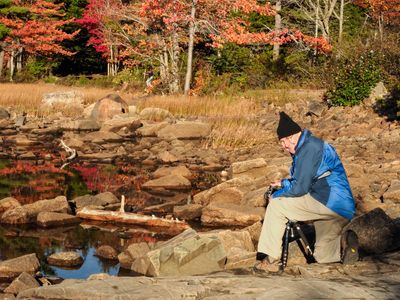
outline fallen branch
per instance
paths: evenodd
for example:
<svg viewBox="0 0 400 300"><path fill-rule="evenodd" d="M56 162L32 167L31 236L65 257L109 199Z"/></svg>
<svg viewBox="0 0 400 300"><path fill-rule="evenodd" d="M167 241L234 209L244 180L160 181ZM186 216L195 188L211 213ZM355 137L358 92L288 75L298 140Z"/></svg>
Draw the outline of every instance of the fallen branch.
<svg viewBox="0 0 400 300"><path fill-rule="evenodd" d="M153 216L144 215L126 212L114 211L107 211L84 208L78 212L77 216L83 219L95 220L99 221L120 223L140 225L148 227L163 227L173 231L183 231L191 227L185 222L177 219L172 219L160 218L153 215Z"/></svg>

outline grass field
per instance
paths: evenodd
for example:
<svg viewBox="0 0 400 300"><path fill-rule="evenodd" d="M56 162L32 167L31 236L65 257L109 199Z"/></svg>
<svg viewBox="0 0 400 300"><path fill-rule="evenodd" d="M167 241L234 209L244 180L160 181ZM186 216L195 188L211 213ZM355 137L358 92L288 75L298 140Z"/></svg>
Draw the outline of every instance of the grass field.
<svg viewBox="0 0 400 300"><path fill-rule="evenodd" d="M146 107L157 107L166 109L176 116L193 116L202 117L212 124L213 130L205 146L210 147L223 147L230 149L249 147L266 142L265 133L256 118L257 113L268 103L280 105L302 99L310 100L321 97L322 91L277 89L267 90L248 91L232 96L224 96L186 97L177 95L165 96L155 96L139 97L140 93L121 92L111 89L105 89L90 87L74 87L49 84L22 84L0 83L0 106L7 107L12 107L18 112L26 112L32 116L36 116L44 94L59 91L67 91L76 90L82 92L85 104L93 103L110 93L117 93L130 104L136 104L140 110ZM64 114L71 116L71 112L64 111Z"/></svg>

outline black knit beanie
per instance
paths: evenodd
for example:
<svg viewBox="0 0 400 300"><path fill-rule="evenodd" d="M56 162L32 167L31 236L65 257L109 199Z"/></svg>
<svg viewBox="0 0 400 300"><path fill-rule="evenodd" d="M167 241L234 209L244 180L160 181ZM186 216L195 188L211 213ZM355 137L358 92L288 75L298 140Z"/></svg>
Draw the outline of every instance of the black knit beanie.
<svg viewBox="0 0 400 300"><path fill-rule="evenodd" d="M277 128L277 132L278 138L279 140L297 133L301 131L301 127L295 122L284 112L280 112L280 117L279 124Z"/></svg>

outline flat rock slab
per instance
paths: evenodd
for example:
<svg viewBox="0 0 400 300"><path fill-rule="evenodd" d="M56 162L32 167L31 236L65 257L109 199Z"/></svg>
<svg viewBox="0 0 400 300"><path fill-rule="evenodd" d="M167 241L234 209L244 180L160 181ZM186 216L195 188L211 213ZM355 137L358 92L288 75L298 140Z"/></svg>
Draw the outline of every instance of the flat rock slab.
<svg viewBox="0 0 400 300"><path fill-rule="evenodd" d="M59 266L64 267L69 267L78 266L82 264L83 263L83 259L80 255L79 253L71 251L67 252L63 252L55 253L51 255L47 258L48 263L51 265Z"/></svg>
<svg viewBox="0 0 400 300"><path fill-rule="evenodd" d="M101 280L75 281L66 281L61 284L22 291L18 296L18 299L62 299L69 300L84 299L88 300L107 299L164 299L247 299L349 299L394 299L398 296L400 280L400 273L387 275L391 278L373 277L348 278L333 281L313 278L305 279L287 276L270 275L266 276L236 275L225 273L217 273L209 276L189 276L177 278L119 277Z"/></svg>

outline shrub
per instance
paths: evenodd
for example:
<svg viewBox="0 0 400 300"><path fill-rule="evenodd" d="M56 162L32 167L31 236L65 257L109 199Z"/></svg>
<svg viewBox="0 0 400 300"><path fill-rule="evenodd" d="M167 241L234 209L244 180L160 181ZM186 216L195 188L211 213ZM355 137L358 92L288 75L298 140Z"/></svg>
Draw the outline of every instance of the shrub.
<svg viewBox="0 0 400 300"><path fill-rule="evenodd" d="M335 77L335 87L327 92L326 96L329 104L335 106L352 106L360 104L364 99L368 97L372 89L381 78L382 71L378 64L378 60L374 57L373 53L369 53L368 55L362 56L357 60L353 59L353 60L348 59L341 63Z"/></svg>

